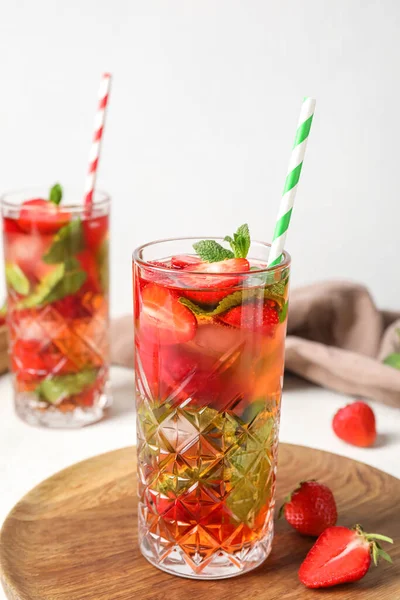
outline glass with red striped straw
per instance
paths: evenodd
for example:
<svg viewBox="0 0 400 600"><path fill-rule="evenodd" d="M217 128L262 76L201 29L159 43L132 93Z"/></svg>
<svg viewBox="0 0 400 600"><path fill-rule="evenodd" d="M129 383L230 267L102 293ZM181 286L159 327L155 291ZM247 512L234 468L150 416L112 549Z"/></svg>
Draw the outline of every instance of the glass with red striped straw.
<svg viewBox="0 0 400 600"><path fill-rule="evenodd" d="M7 320L10 344L9 351L17 414L28 423L50 427L79 427L101 420L111 400L108 388L109 356L108 332L109 328L108 253L110 197L94 188L99 159L110 79L108 74L102 79L85 193L55 185L51 188L24 190L20 192L5 194L1 199L6 282L7 286Z"/></svg>

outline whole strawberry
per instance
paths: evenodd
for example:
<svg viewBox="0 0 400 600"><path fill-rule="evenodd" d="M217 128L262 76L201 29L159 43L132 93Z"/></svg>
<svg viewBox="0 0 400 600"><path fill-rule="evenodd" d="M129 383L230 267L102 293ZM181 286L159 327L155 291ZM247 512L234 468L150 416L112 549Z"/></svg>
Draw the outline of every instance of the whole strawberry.
<svg viewBox="0 0 400 600"><path fill-rule="evenodd" d="M356 581L364 577L370 566L372 557L376 566L380 557L392 563L390 556L384 551L376 540L381 540L393 544L393 539L377 534L366 534L360 525L356 525L352 530L345 527L332 527L325 530L317 540L307 555L300 568L298 573L300 581L308 588L321 588Z"/></svg>
<svg viewBox="0 0 400 600"><path fill-rule="evenodd" d="M361 401L357 401L342 408L335 414L332 424L334 431L339 438L350 444L361 447L365 447L372 446L376 439L376 425L374 412L367 404Z"/></svg>
<svg viewBox="0 0 400 600"><path fill-rule="evenodd" d="M335 500L331 491L327 486L312 480L303 482L286 498L284 503L280 510L279 516L284 515L288 523L295 529L304 535L319 536L326 528L331 527L336 524L337 518L337 509Z"/></svg>

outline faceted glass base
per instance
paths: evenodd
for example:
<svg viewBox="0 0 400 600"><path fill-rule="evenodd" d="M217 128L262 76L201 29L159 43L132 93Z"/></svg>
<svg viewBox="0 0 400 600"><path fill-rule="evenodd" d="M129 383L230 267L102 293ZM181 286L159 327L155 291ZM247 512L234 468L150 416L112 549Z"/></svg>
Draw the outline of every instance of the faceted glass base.
<svg viewBox="0 0 400 600"><path fill-rule="evenodd" d="M105 390L96 400L95 405L88 407L77 407L72 410L64 412L60 410L57 406L49 406L47 403L38 401L36 395L26 392L17 394L15 398L15 409L17 414L22 420L31 425L52 428L78 428L98 422L105 416L106 410L112 403L112 396Z"/></svg>
<svg viewBox="0 0 400 600"><path fill-rule="evenodd" d="M186 553L182 551L178 544L161 554L156 553L154 542L149 535L143 539L140 548L143 555L152 565L168 573L186 578L205 580L215 580L229 578L246 573L260 566L267 558L272 548L273 530L273 525L268 534L260 541L244 547L237 553L229 554L223 551L213 553L209 560L203 561L200 556L197 566L196 556L191 561Z"/></svg>

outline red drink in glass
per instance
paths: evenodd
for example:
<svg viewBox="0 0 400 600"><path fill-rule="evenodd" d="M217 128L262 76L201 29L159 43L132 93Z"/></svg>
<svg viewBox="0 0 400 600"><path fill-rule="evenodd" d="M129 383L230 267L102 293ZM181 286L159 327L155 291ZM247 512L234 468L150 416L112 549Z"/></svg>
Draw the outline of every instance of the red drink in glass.
<svg viewBox="0 0 400 600"><path fill-rule="evenodd" d="M205 263L189 253L192 240L171 240L142 246L134 254L134 285L139 489L139 521L141 550L145 557L156 566L171 573L195 578L216 579L240 574L256 567L269 555L272 541L276 464L288 299L289 256L285 254L279 266L266 269L269 245L253 243L250 249L251 259L231 259L216 263Z"/></svg>
<svg viewBox="0 0 400 600"><path fill-rule="evenodd" d="M108 365L108 254L109 198L103 194L97 194L91 212L81 204L73 204L63 201L57 206L43 199L46 195L28 191L3 196L2 201L4 251L7 288L7 301L11 370L13 374L16 411L26 422L51 427L77 427L100 420L109 401L107 393Z"/></svg>

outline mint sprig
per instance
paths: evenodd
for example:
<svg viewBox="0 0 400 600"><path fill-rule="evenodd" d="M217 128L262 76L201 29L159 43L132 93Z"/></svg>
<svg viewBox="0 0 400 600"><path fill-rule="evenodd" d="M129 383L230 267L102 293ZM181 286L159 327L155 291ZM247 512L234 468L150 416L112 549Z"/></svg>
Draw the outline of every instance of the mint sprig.
<svg viewBox="0 0 400 600"><path fill-rule="evenodd" d="M226 497L226 503L230 510L232 523L242 522L253 527L260 510L268 508L271 501L274 484L274 475L271 463L272 450L275 439L275 420L266 409L266 400L260 399L252 405L253 410L250 421L237 416L235 412L228 411L218 411L210 407L196 408L187 406L182 409L182 416L206 437L211 430L215 438L220 440L221 447L231 449L225 455L223 467L223 480L228 484L229 492ZM202 471L208 467L190 463L178 464L175 473L163 473L152 483L155 490L166 495L172 493L175 497L186 492L202 477ZM146 402L138 406L138 422L147 442L146 447L150 457L153 448L157 447L157 438L160 427L171 413L172 407L163 402L153 404Z"/></svg>
<svg viewBox="0 0 400 600"><path fill-rule="evenodd" d="M54 237L51 245L43 257L44 262L55 267L37 285L28 296L29 287L26 292L26 297L19 301L16 308L33 308L59 300L78 291L86 281L88 275L81 268L79 261L74 256L85 248L82 223L80 219L75 219L60 229ZM19 276L18 283L21 295L26 289L26 285ZM9 272L9 279L12 275L15 286L18 273L14 270Z"/></svg>
<svg viewBox="0 0 400 600"><path fill-rule="evenodd" d="M235 307L243 304L247 302L267 299L275 301L279 308L279 319L281 323L286 319L288 303L285 300L285 289L287 284L287 280L262 288L258 288L239 290L228 295L219 302L216 307L210 309L199 305L184 297L179 298L179 302L191 310L196 316L209 317L211 318L222 314Z"/></svg>
<svg viewBox="0 0 400 600"><path fill-rule="evenodd" d="M250 238L249 228L247 224L242 224L233 235L233 239L231 236L227 236L223 239L230 244L231 250L225 248L220 244L214 240L204 240L193 244L193 248L203 261L210 262L217 262L228 259L237 258L246 258L249 250L251 241Z"/></svg>
<svg viewBox="0 0 400 600"><path fill-rule="evenodd" d="M36 391L42 399L52 404L56 404L66 398L80 393L95 382L97 375L97 371L93 369L88 369L75 374L59 375L43 380L36 389Z"/></svg>
<svg viewBox="0 0 400 600"><path fill-rule="evenodd" d="M286 301L284 305L280 311L279 316L279 322L282 323L284 322L287 317L289 305L288 301Z"/></svg>
<svg viewBox="0 0 400 600"><path fill-rule="evenodd" d="M234 254L234 258L246 258L249 250L251 241L250 238L249 228L247 224L243 224L238 228L237 232L233 234L233 239L229 236L224 237L224 241L229 243Z"/></svg>
<svg viewBox="0 0 400 600"><path fill-rule="evenodd" d="M39 306L45 303L48 296L51 292L62 280L65 272L65 268L64 264L59 264L39 282L31 294L20 300L17 305L17 309L31 308Z"/></svg>
<svg viewBox="0 0 400 600"><path fill-rule="evenodd" d="M85 282L87 278L86 272L81 269L78 260L74 258L71 258L62 265L64 268L64 273L62 278L48 293L42 303L50 303L61 299L67 296L72 295L79 291L79 290Z"/></svg>
<svg viewBox="0 0 400 600"><path fill-rule="evenodd" d="M61 186L58 182L50 189L49 196L49 201L56 205L59 205L62 199L63 191Z"/></svg>
<svg viewBox="0 0 400 600"><path fill-rule="evenodd" d="M204 240L193 244L193 248L203 261L210 262L210 263L222 261L222 260L234 258L233 252L229 250L224 248L218 243L214 240Z"/></svg>
<svg viewBox="0 0 400 600"><path fill-rule="evenodd" d="M6 281L8 286L14 290L19 294L25 296L29 293L30 288L30 284L28 279L21 269L17 264L11 263L6 263L5 269Z"/></svg>
<svg viewBox="0 0 400 600"><path fill-rule="evenodd" d="M253 423L249 432L241 436L237 442L237 449L229 454L229 466L225 469L224 480L230 482L231 490L226 499L226 504L234 516L234 520L242 522L252 527L261 508L268 505L271 501L273 486L273 472L269 455L272 450L275 422L273 417L268 417L265 412L261 411Z"/></svg>
<svg viewBox="0 0 400 600"><path fill-rule="evenodd" d="M79 263L76 259L72 258L63 263L57 264L51 272L43 278L30 295L27 296L18 302L17 307L19 309L38 307L61 299L78 291L86 280L87 275L80 267Z"/></svg>
<svg viewBox="0 0 400 600"><path fill-rule="evenodd" d="M83 250L85 245L84 240L83 228L81 220L79 218L71 221L66 225L60 229L54 237L52 244L43 257L44 262L48 264L56 264L62 262Z"/></svg>

